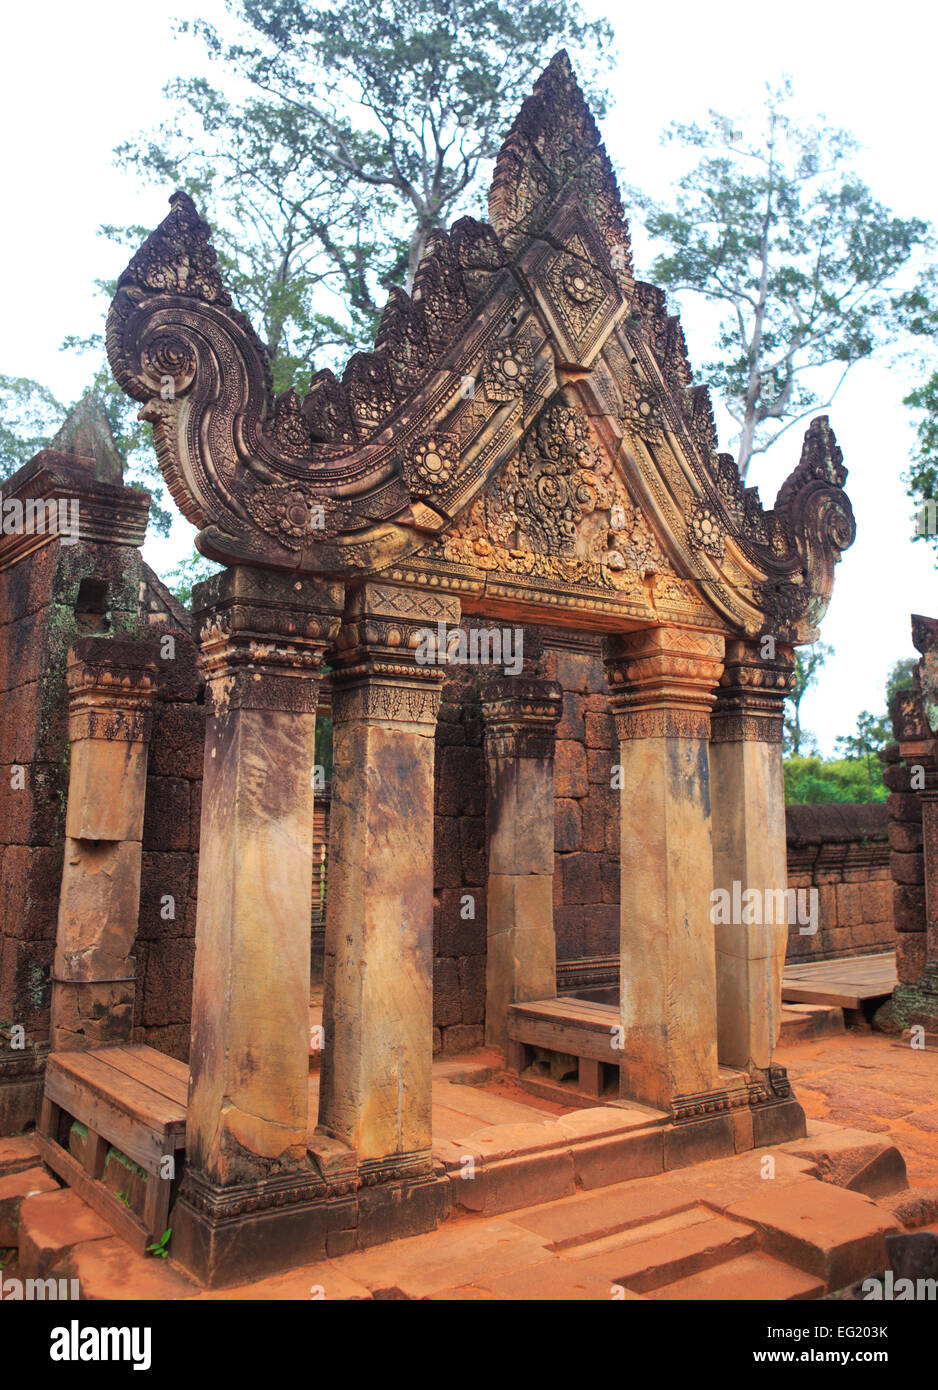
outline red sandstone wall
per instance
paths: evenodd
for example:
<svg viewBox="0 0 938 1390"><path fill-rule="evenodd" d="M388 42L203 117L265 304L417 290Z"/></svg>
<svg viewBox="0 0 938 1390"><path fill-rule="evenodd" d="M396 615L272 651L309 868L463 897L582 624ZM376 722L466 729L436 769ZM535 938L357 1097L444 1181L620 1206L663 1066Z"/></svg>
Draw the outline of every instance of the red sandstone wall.
<svg viewBox="0 0 938 1390"><path fill-rule="evenodd" d="M136 946L136 979L134 1039L184 1060L188 1058L195 934L204 729L203 687L198 672L196 647L188 634L161 622L151 627L151 638L171 630L175 643L175 657L164 666L164 697L156 706L150 747L142 847L143 855L138 936Z"/></svg>
<svg viewBox="0 0 938 1390"><path fill-rule="evenodd" d="M894 949L893 892L885 804L829 804L821 805L792 805L787 808L789 887L818 889L818 932L813 935L802 935L794 928L789 939L788 960L822 960Z"/></svg>

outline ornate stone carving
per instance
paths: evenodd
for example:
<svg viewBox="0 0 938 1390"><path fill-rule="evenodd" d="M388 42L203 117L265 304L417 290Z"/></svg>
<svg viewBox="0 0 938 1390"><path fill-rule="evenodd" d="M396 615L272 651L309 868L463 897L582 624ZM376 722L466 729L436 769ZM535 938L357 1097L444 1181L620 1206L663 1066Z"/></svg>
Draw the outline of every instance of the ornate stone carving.
<svg viewBox="0 0 938 1390"><path fill-rule="evenodd" d="M427 436L412 445L405 459L404 469L407 482L412 495L433 499L455 479L459 463L459 448L458 437L441 433Z"/></svg>
<svg viewBox="0 0 938 1390"><path fill-rule="evenodd" d="M712 556L718 561L723 557L725 533L721 522L711 509L699 504L692 511L688 524L689 540L692 548L697 551L702 551Z"/></svg>
<svg viewBox="0 0 938 1390"><path fill-rule="evenodd" d="M604 658L614 714L620 739L659 737L705 738L709 737L709 713L716 699L716 687L723 669L724 640L720 635L660 626L604 639Z"/></svg>
<svg viewBox="0 0 938 1390"><path fill-rule="evenodd" d="M108 323L108 354L117 379L152 422L160 466L178 506L201 531L200 548L225 563L269 567L336 580L368 578L407 558L518 577L529 602L557 603L560 588L600 624L618 595L632 617L650 608L644 577L669 573L668 554L687 577L661 609L666 620L708 617L750 637L769 630L788 643L813 640L831 593L834 564L855 533L840 452L824 416L810 425L799 466L769 511L741 484L731 458L719 455L708 389L693 385L681 326L660 289L632 280L628 233L612 171L565 54L559 54L534 85L497 158L490 200L491 226L467 218L431 234L410 295L391 290L372 351L354 354L341 376L317 371L303 400L291 389L275 400L266 351L222 284L207 227L186 194L174 194L170 212L121 275ZM465 399L465 381L476 382L473 400ZM611 520L616 506L625 514L625 526ZM560 379L553 363L577 372Z"/></svg>
<svg viewBox="0 0 938 1390"><path fill-rule="evenodd" d="M794 686L794 667L790 648L777 648L774 642L748 642L733 640L727 642L723 674L720 678L717 701L711 716L711 742L760 741L782 743L784 700Z"/></svg>
<svg viewBox="0 0 938 1390"><path fill-rule="evenodd" d="M491 758L528 758L547 759L553 756L556 728L563 711L563 690L558 682L523 676L495 678L484 683L481 693L487 755ZM495 780L494 769L490 774L490 782Z"/></svg>
<svg viewBox="0 0 938 1390"><path fill-rule="evenodd" d="M533 372L534 354L530 342L515 340L509 341L499 340L489 349L484 376L484 387L486 395L492 400L507 401L524 392L530 383Z"/></svg>

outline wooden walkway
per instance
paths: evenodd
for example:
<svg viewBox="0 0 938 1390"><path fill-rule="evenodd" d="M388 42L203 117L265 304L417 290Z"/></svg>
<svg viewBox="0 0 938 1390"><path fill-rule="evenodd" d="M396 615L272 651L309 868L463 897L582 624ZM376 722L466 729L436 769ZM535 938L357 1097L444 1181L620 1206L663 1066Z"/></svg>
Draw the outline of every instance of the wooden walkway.
<svg viewBox="0 0 938 1390"><path fill-rule="evenodd" d="M782 998L784 1002L832 1005L847 1009L860 1010L865 1000L889 997L897 983L895 952L886 952L819 962L799 963L786 966L783 978Z"/></svg>

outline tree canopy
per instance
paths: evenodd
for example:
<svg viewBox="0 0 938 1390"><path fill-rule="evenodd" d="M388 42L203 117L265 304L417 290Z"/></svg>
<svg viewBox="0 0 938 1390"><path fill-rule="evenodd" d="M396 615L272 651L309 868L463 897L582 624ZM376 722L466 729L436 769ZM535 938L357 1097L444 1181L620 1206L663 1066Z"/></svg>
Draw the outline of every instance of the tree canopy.
<svg viewBox="0 0 938 1390"><path fill-rule="evenodd" d="M791 83L787 82L767 94L762 129L744 131L736 120L712 110L705 124L671 124L665 136L694 152L694 165L677 183L674 199L668 204L638 198L646 210L648 231L665 245L651 267L650 279L678 295L686 291L706 298L720 313L716 356L704 366L704 374L738 425L737 465L744 479L753 459L793 425L829 405L851 367L906 330L908 288L899 282L916 249L928 243L929 227L922 219L897 217L876 198L850 166L859 146L848 133L819 122L803 123L791 116Z"/></svg>
<svg viewBox="0 0 938 1390"><path fill-rule="evenodd" d="M345 0L332 8L298 0L230 0L235 40L204 21L184 21L179 29L197 34L218 66L219 81L180 77L166 88L173 114L158 131L120 146L118 158L145 178L187 189L212 224L225 275L241 307L253 318L274 365L275 389L306 388L313 364L334 366L351 351L369 347L390 285L411 283L430 231L469 211L479 211L487 167L539 71L560 45L574 49L597 112L605 110L605 94L595 75L611 58L611 30L605 21L588 21L573 0L374 0Z"/></svg>

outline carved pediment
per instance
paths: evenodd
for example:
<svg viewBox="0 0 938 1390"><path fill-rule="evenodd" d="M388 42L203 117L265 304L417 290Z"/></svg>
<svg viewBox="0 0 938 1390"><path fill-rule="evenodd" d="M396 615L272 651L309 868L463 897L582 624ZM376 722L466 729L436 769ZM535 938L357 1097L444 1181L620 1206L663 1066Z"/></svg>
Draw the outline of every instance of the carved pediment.
<svg viewBox="0 0 938 1390"><path fill-rule="evenodd" d="M216 560L350 579L376 573L453 585L470 601L542 607L602 627L663 617L749 633L771 630L787 641L811 640L830 596L834 564L854 536L840 452L825 418L808 430L802 460L768 512L718 447L707 387L693 385L683 333L659 289L633 281L628 231L611 167L565 54L560 53L540 77L498 156L489 202L491 225L466 218L431 236L411 294L392 290L371 352L355 353L340 376L317 371L304 398L290 390L275 400L265 350L221 283L207 227L186 194L173 195L170 213L133 259L119 281L108 324L108 353L115 376L153 424L160 466L178 506L199 529L198 547Z"/></svg>

